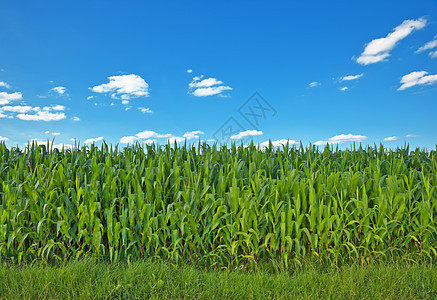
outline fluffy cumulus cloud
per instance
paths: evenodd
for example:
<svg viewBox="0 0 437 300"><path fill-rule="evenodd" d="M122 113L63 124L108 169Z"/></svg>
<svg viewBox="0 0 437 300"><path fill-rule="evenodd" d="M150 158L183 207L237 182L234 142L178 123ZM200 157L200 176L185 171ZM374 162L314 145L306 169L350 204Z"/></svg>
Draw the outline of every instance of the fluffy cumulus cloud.
<svg viewBox="0 0 437 300"><path fill-rule="evenodd" d="M319 86L322 84L319 82L312 82L308 85L310 88Z"/></svg>
<svg viewBox="0 0 437 300"><path fill-rule="evenodd" d="M437 48L437 36L435 36L432 40L428 42L423 46L419 48L416 52L416 53L420 53L426 51L431 50L433 50L429 52L429 56L432 58L437 58L437 51L433 49Z"/></svg>
<svg viewBox="0 0 437 300"><path fill-rule="evenodd" d="M60 95L64 95L66 92L66 87L60 86L56 87L55 87L50 90L51 91Z"/></svg>
<svg viewBox="0 0 437 300"><path fill-rule="evenodd" d="M357 63L364 65L367 65L380 62L385 60L390 56L390 52L398 43L400 41L408 36L416 30L423 29L426 25L426 21L424 18L420 18L416 20L406 20L401 24L393 29L394 30L385 37L376 39L375 39L368 43L365 48L362 54L356 59Z"/></svg>
<svg viewBox="0 0 437 300"><path fill-rule="evenodd" d="M103 140L105 138L103 137L98 137L96 138L89 138L84 141L84 144L90 144L98 142Z"/></svg>
<svg viewBox="0 0 437 300"><path fill-rule="evenodd" d="M225 84L221 81L214 78L204 78L204 74L200 76L193 77L193 81L189 83L189 92L197 97L203 97L216 95L228 97L230 95L224 95L223 92L225 91L232 90L232 88L228 86L224 85Z"/></svg>
<svg viewBox="0 0 437 300"><path fill-rule="evenodd" d="M348 142L362 142L367 139L367 137L362 135L345 134L341 134L330 138L328 140L324 141L323 140L319 141L318 141L314 144L317 145L336 144L342 144Z"/></svg>
<svg viewBox="0 0 437 300"><path fill-rule="evenodd" d="M127 144L131 144L140 141L150 144L156 142L156 139L167 139L170 143L177 142L182 142L186 140L199 139L199 135L205 134L203 132L198 130L194 131L189 131L185 133L182 137L171 134L170 133L162 134L153 131L147 130L138 133L133 136L125 136L120 139L120 143Z"/></svg>
<svg viewBox="0 0 437 300"><path fill-rule="evenodd" d="M247 130L242 132L241 132L238 134L231 136L230 139L242 139L243 137L252 136L258 136L263 134L263 132L262 131L254 130Z"/></svg>
<svg viewBox="0 0 437 300"><path fill-rule="evenodd" d="M390 136L392 137L387 137L382 140L384 141L395 141L399 139L399 137L395 136Z"/></svg>
<svg viewBox="0 0 437 300"><path fill-rule="evenodd" d="M403 76L400 82L402 85L398 88L398 92L414 86L419 85L429 85L436 84L437 82L437 75L428 75L428 72L424 71L416 71Z"/></svg>
<svg viewBox="0 0 437 300"><path fill-rule="evenodd" d="M143 78L138 75L132 74L127 75L122 75L112 76L108 77L109 81L110 82L106 83L92 87L91 89L93 92L106 94L110 93L112 98L117 99L122 99L124 102L124 104L128 104L130 99L141 97L149 97L149 85Z"/></svg>
<svg viewBox="0 0 437 300"><path fill-rule="evenodd" d="M261 147L268 147L270 143L271 142L274 148L275 147L286 146L288 142L288 145L297 145L298 143L298 142L294 140L282 139L280 140L270 141L266 141L260 144Z"/></svg>
<svg viewBox="0 0 437 300"><path fill-rule="evenodd" d="M340 81L350 81L358 79L364 76L364 73L360 73L362 74L352 75L350 75L344 76L340 78Z"/></svg>
<svg viewBox="0 0 437 300"><path fill-rule="evenodd" d="M22 100L22 93L18 92L13 93L1 92L0 93L0 105L4 105L8 104L13 101L20 100Z"/></svg>
<svg viewBox="0 0 437 300"><path fill-rule="evenodd" d="M18 105L16 106L0 106L0 117L7 118L13 118L15 113L15 117L22 120L31 121L58 121L66 118L65 113L61 112L65 110L65 106L59 105L49 106L41 108L42 107L34 107L26 105Z"/></svg>
<svg viewBox="0 0 437 300"><path fill-rule="evenodd" d="M0 81L0 87L4 87L8 89L10 88L10 85L2 81Z"/></svg>

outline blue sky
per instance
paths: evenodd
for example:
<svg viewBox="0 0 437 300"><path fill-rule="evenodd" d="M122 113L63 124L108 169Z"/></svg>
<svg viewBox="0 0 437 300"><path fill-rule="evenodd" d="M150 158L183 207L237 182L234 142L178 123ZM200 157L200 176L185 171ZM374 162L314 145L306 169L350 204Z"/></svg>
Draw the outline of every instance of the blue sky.
<svg viewBox="0 0 437 300"><path fill-rule="evenodd" d="M199 140L245 143L252 139L258 145L272 139L279 146L283 141L349 146L353 141L372 145L382 143L389 148L404 144L435 149L437 141L437 0L409 1L189 1L68 1L5 1L1 4L0 33L0 139L8 144L21 146L34 139L40 142L55 138L55 144L71 144L74 139L87 144L104 140L111 144L144 143L188 140L195 143Z"/></svg>

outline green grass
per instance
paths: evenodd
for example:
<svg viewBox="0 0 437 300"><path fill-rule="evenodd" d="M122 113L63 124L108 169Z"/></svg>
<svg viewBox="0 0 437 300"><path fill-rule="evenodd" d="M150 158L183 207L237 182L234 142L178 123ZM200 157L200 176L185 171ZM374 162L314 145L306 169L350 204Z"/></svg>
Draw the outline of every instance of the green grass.
<svg viewBox="0 0 437 300"><path fill-rule="evenodd" d="M165 263L137 262L128 265L123 263L110 264L84 259L55 266L28 265L24 266L8 266L4 265L0 267L0 299L145 299L149 298L164 299L174 298L187 299L391 299L437 299L437 267L430 265L401 264L357 265L346 266L342 268L306 266L299 269L274 274L260 271L252 272L237 271L229 272L225 271L199 270L189 266L175 267Z"/></svg>

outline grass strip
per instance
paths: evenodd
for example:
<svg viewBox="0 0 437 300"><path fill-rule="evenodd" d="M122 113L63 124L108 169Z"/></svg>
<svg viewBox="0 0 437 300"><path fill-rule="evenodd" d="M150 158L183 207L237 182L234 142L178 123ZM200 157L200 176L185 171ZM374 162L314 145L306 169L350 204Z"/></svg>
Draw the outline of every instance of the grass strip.
<svg viewBox="0 0 437 300"><path fill-rule="evenodd" d="M5 264L0 267L0 299L7 299L437 299L437 269L434 265L393 264L367 265L363 266L353 265L339 269L334 267L326 268L309 266L296 270L274 274L260 271L255 272L199 270L189 266L175 267L166 263L146 262L135 262L130 264L97 262L87 258L78 261L66 263L57 266L39 265L10 266Z"/></svg>

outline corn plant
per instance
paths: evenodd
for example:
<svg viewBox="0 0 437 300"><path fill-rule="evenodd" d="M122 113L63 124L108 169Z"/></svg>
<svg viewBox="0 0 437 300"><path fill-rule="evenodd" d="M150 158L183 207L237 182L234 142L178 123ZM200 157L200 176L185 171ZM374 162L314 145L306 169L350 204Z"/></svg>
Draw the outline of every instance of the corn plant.
<svg viewBox="0 0 437 300"><path fill-rule="evenodd" d="M285 145L281 148L249 146L223 146L200 143L196 145L135 145L123 148L104 145L57 150L48 145L29 145L24 149L8 148L3 142L0 146L0 260L11 260L17 263L36 260L63 261L89 255L112 261L128 261L147 258L229 268L269 263L285 268L306 258L329 262L388 260L396 258L434 260L437 254L437 151L410 150L408 146L387 151L381 146L341 150L332 146L322 148Z"/></svg>

